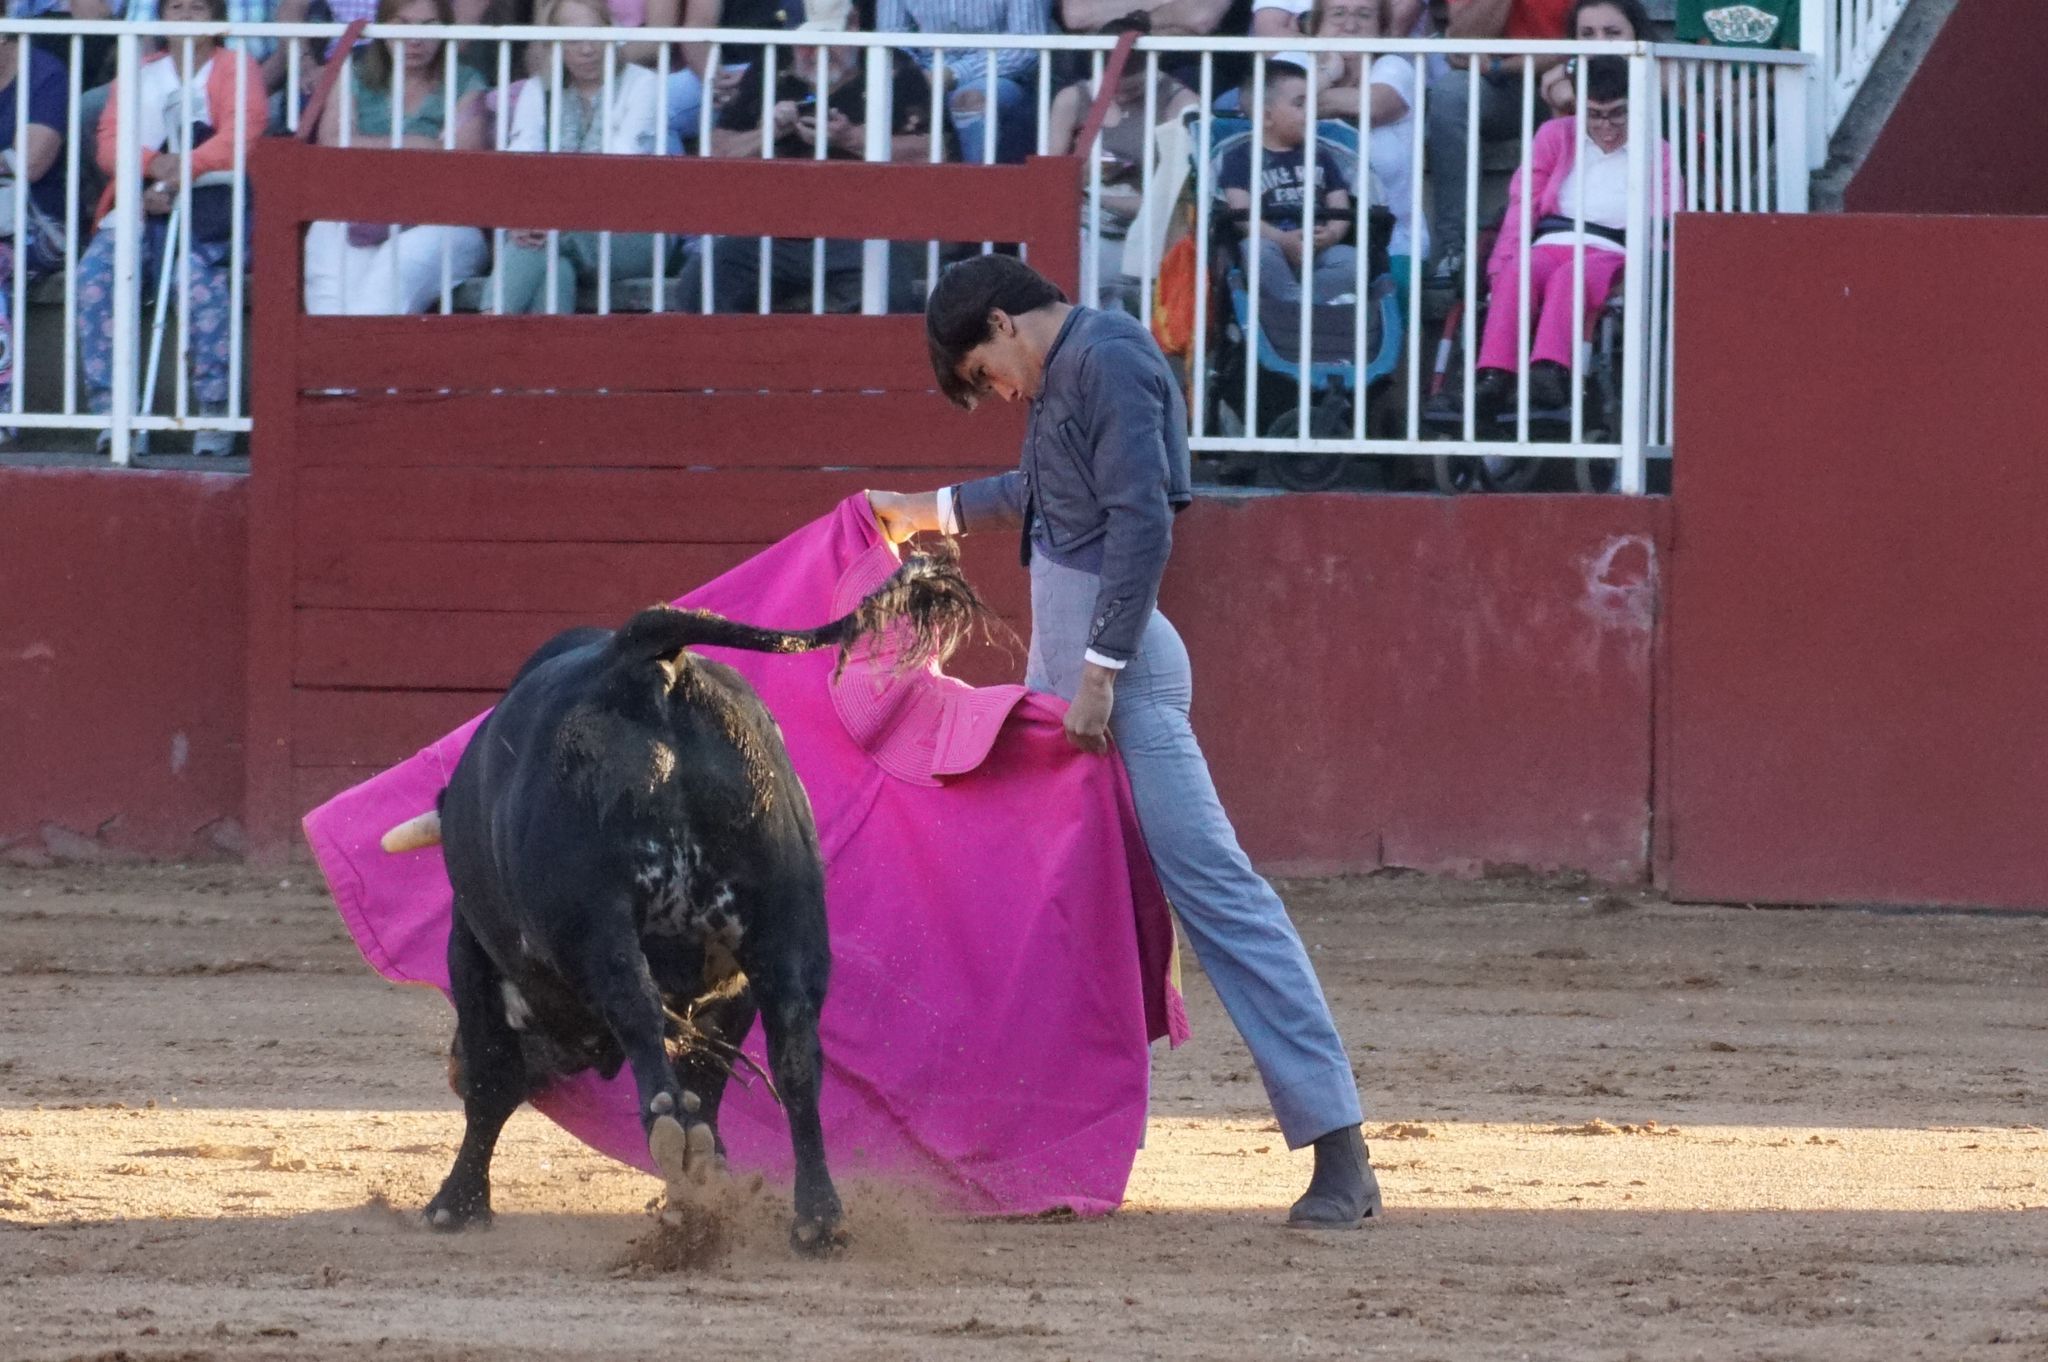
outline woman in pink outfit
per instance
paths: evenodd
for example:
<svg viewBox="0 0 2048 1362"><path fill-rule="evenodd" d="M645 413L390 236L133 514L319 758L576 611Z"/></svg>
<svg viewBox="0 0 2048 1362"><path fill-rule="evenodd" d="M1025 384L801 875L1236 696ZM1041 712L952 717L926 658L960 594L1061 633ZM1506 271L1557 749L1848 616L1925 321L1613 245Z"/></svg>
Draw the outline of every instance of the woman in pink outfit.
<svg viewBox="0 0 2048 1362"><path fill-rule="evenodd" d="M1532 408L1559 408L1571 404L1569 381L1577 350L1572 292L1576 257L1582 244L1584 317L1595 317L1622 274L1626 259L1624 237L1629 212L1629 69L1624 57L1598 57L1587 62L1587 97L1582 134L1578 118L1556 118L1543 125L1533 137L1528 161L1511 182L1506 215L1488 264L1491 298L1476 366L1475 404L1483 420L1498 413L1514 399L1519 361L1519 302L1523 195L1530 195L1531 243L1529 258L1531 328L1529 402ZM1652 211L1669 217L1678 189L1669 143L1659 140L1662 192L1653 200ZM1584 232L1576 229L1583 195Z"/></svg>

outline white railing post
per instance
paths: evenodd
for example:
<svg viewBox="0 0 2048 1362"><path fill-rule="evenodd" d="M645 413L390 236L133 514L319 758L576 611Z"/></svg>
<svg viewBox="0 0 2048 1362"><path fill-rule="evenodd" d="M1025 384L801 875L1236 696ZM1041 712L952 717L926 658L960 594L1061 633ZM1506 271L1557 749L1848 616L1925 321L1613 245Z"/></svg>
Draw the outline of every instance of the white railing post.
<svg viewBox="0 0 2048 1362"><path fill-rule="evenodd" d="M1810 68L1782 64L1773 68L1775 126L1772 139L1776 178L1775 207L1778 213L1804 213L1808 211L1812 168L1797 154L1803 136L1823 122L1820 112L1811 105L1814 92Z"/></svg>
<svg viewBox="0 0 2048 1362"><path fill-rule="evenodd" d="M1835 42L1834 23L1835 0L1809 0L1801 8L1801 49L1814 59L1804 72L1802 81L1808 97L1805 103L1811 114L1805 124L1808 170L1818 170L1826 161L1833 130Z"/></svg>
<svg viewBox="0 0 2048 1362"><path fill-rule="evenodd" d="M1643 51L1629 57L1629 189L1623 283L1622 393L1620 427L1619 489L1625 494L1640 495L1646 490L1645 452L1647 441L1645 390L1647 366L1653 352L1648 289L1653 240L1652 201L1665 174L1665 145L1658 133L1653 59Z"/></svg>
<svg viewBox="0 0 2048 1362"><path fill-rule="evenodd" d="M114 202L112 225L115 234L111 309L112 345L110 456L116 466L129 464L134 430L139 332L139 286L143 188L139 123L140 35L128 30L117 37L117 135Z"/></svg>
<svg viewBox="0 0 2048 1362"><path fill-rule="evenodd" d="M864 155L868 162L886 162L891 159L893 138L893 48L869 47L864 54L866 65ZM887 313L891 242L871 239L863 243L862 315L881 315ZM941 139L941 129L935 126L932 130L934 141Z"/></svg>

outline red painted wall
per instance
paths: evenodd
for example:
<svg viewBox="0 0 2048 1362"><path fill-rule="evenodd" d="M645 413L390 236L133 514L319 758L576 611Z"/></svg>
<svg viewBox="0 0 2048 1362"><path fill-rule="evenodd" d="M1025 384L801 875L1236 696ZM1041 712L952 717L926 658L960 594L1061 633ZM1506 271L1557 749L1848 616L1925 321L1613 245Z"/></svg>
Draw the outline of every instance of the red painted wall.
<svg viewBox="0 0 2048 1362"><path fill-rule="evenodd" d="M1687 899L2048 906L2048 710L2039 694L2048 663L2048 388L2030 373L2048 300L2048 221L2033 218L1689 217L1678 226L1678 423L1670 618L1670 888ZM1969 261L1967 270L1910 268L1932 260Z"/></svg>
<svg viewBox="0 0 2048 1362"><path fill-rule="evenodd" d="M2048 101L2041 98L2041 72L2048 67L2048 22L2040 0L1963 0L1954 10L1844 195L1844 207L1853 212L1997 214L2048 214L2048 179L2038 172L2041 148L2048 143Z"/></svg>
<svg viewBox="0 0 2048 1362"><path fill-rule="evenodd" d="M1368 869L1383 864L1468 871L1501 864L1580 868L1620 880L1642 876L1649 817L1649 656L1665 502L1554 498L1441 499L1323 496L1203 500L1181 520L1164 604L1189 641L1197 676L1196 722L1226 801L1256 859L1270 869ZM169 857L216 854L240 832L246 483L213 474L0 471L0 584L10 605L0 627L0 746L10 778L0 783L0 855L44 855L45 824L98 840L103 849ZM1006 544L974 556L1002 599L1022 582ZM89 849L57 832L53 843L63 855Z"/></svg>
<svg viewBox="0 0 2048 1362"><path fill-rule="evenodd" d="M1188 641L1197 678L1194 720L1224 799L1250 852L1268 869L1316 872L1392 865L1468 873L1503 866L1570 867L1619 881L1644 875L1650 824L1652 659L1667 502L1625 498L1293 496L1201 501L1180 519L1163 605Z"/></svg>
<svg viewBox="0 0 2048 1362"><path fill-rule="evenodd" d="M0 856L30 861L52 852L64 856L216 856L239 850L242 783L246 482L234 475L9 468L0 474L0 759Z"/></svg>

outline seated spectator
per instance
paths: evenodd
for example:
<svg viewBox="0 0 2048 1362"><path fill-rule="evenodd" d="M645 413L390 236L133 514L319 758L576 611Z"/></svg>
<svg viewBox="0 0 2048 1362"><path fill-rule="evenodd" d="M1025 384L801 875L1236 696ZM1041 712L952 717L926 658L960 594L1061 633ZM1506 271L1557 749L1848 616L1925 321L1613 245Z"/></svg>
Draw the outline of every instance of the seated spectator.
<svg viewBox="0 0 2048 1362"><path fill-rule="evenodd" d="M1139 280L1123 272L1126 238L1143 205L1147 81L1144 63L1132 59L1114 92L1096 143L1095 158L1101 164L1100 227L1096 257L1101 305L1121 307L1143 317L1138 298ZM1072 155L1095 95L1086 79L1068 86L1055 96L1050 106L1048 149L1052 155ZM1170 126L1198 102L1193 92L1172 76L1161 71L1153 90L1156 123ZM1140 10L1107 25L1103 33L1149 32L1149 17ZM1094 185L1093 174L1084 170L1084 195ZM1155 134L1155 159L1159 150Z"/></svg>
<svg viewBox="0 0 2048 1362"><path fill-rule="evenodd" d="M1641 41L1651 38L1650 21L1642 0L1576 0L1568 24L1568 35L1580 41ZM1572 59L1552 67L1541 77L1540 88L1545 102L1554 115L1570 115L1576 107L1578 60Z"/></svg>
<svg viewBox="0 0 2048 1362"><path fill-rule="evenodd" d="M1356 120L1363 104L1369 112L1370 139L1361 156L1362 174L1370 174L1372 202L1391 211L1395 224L1389 247L1392 268L1405 307L1413 259L1427 257L1429 247L1427 222L1417 222L1414 191L1413 102L1417 85L1416 63L1409 57L1390 53L1369 59L1369 54L1323 53L1319 58L1317 117ZM1310 36L1359 39L1393 36L1408 10L1421 8L1407 0L1316 0L1308 19Z"/></svg>
<svg viewBox="0 0 2048 1362"><path fill-rule="evenodd" d="M668 115L668 151L673 154L696 142L703 127L707 73L713 45L706 43L681 44L681 64L670 76L666 100ZM803 0L685 0L681 20L683 27L780 30L792 28L806 17ZM762 55L759 46L720 44L718 72L708 76L713 118L737 93L742 81Z"/></svg>
<svg viewBox="0 0 2048 1362"><path fill-rule="evenodd" d="M1258 0L1252 14L1250 31L1252 35L1285 38L1319 34L1313 16L1314 0ZM1420 38L1430 36L1429 16L1424 0L1384 0L1378 32L1386 36L1401 38ZM1356 36L1347 31L1338 31L1325 24L1320 36Z"/></svg>
<svg viewBox="0 0 2048 1362"><path fill-rule="evenodd" d="M23 261L27 280L32 282L62 267L65 239L65 174L62 152L68 117L67 75L63 63L11 33L0 33L0 389L10 384L13 367L13 294L17 252ZM19 94L16 84L27 81L28 100L26 125L17 125ZM17 211L21 218L21 235L15 238ZM0 429L0 438L11 438L11 432Z"/></svg>
<svg viewBox="0 0 2048 1362"><path fill-rule="evenodd" d="M179 203L186 166L183 150L190 147L191 219L179 225L189 271L189 291L179 299L187 319L194 394L202 414L225 414L228 396L232 187L198 185L202 177L233 171L236 141L250 146L262 135L267 116L264 88L255 63L244 54L220 48L212 36L192 41L191 84L185 85L183 51L152 55L138 71L139 138L143 153L142 233L138 281L156 281L168 253L180 245L170 240L170 214ZM80 352L89 412L110 412L113 371L114 232L101 229L79 259L76 287ZM174 22L226 22L226 0L163 0L164 19ZM97 160L108 177L116 174L119 125L117 88L97 131ZM225 455L233 449L233 434L216 430L195 435L194 452ZM102 195L97 215L103 226L113 207L115 187L110 183ZM237 66L243 67L244 105L236 107ZM183 123L188 102L193 122Z"/></svg>
<svg viewBox="0 0 2048 1362"><path fill-rule="evenodd" d="M993 160L1006 163L1019 162L1035 150L1037 53L1022 47L994 51L996 109L985 109L990 52L952 49L946 53L945 79L948 108L965 162L989 160L989 120L994 119ZM1049 0L878 0L877 30L884 33L1039 35L1049 32ZM910 54L924 71L933 68L932 49L917 49Z"/></svg>
<svg viewBox="0 0 2048 1362"><path fill-rule="evenodd" d="M1584 245L1584 316L1595 317L1623 272L1629 204L1629 70L1626 58L1608 56L1588 60L1585 135L1579 136L1577 118L1548 121L1534 136L1528 161L1511 182L1507 213L1488 264L1491 297L1476 365L1475 408L1484 420L1496 415L1515 397L1519 355L1520 225L1523 195L1529 195L1533 239L1530 252L1531 361L1528 384L1531 409L1569 406L1571 372L1578 347L1572 295L1577 247ZM1659 141L1664 189L1661 200L1666 216L1679 193L1670 145ZM1585 232L1575 228L1582 190Z"/></svg>
<svg viewBox="0 0 2048 1362"><path fill-rule="evenodd" d="M1313 301L1329 302L1356 291L1356 248L1344 243L1351 226L1349 219L1325 220L1315 209L1328 208L1347 214L1352 204L1340 162L1319 143L1312 173L1306 158L1307 80L1303 67L1275 59L1266 66L1262 144L1264 152L1259 168L1262 191L1259 223L1260 295L1273 301L1298 302L1304 291L1300 273L1309 238L1314 244ZM1252 148L1248 140L1224 153L1215 181L1229 208L1241 211L1251 208ZM1247 217L1241 228L1249 236L1252 222Z"/></svg>
<svg viewBox="0 0 2048 1362"><path fill-rule="evenodd" d="M595 42L563 43L561 107L556 120L549 79L531 79L522 83L511 117L508 150L528 152L548 151L638 155L654 154L661 125L659 80L647 67L633 64L614 65L610 105L605 107L605 45ZM568 231L559 235L554 304L550 309L543 295L547 272L547 231L523 230L509 233L498 267L502 280L504 313L574 312L579 278L596 278L600 269L601 233ZM536 22L550 27L606 27L611 23L607 0L541 0ZM610 277L649 276L655 265L652 234L612 234L609 239Z"/></svg>
<svg viewBox="0 0 2048 1362"><path fill-rule="evenodd" d="M862 160L865 156L866 95L864 49L842 46L827 48L826 97L822 110L818 103L817 46L789 48L791 68L778 79L775 101L764 118L758 82L746 81L722 111L712 141L713 155L760 157L765 121L772 124L774 157L812 159L822 138L827 159ZM898 52L892 80L891 160L922 161L929 157L931 87L913 60ZM755 310L760 296L760 238L722 238L713 245L715 307L722 312ZM827 241L824 264L825 307L829 311L858 311L862 295L863 242L851 240ZM807 239L776 239L771 246L771 297L778 301L797 293L801 310L811 309L814 241ZM859 26L850 0L809 0L810 19L796 31L824 35L853 31ZM891 273L907 284L908 271L899 269Z"/></svg>
<svg viewBox="0 0 2048 1362"><path fill-rule="evenodd" d="M1677 0L1675 33L1679 41L1736 47L1798 49L1802 44L1800 0L1742 0L1737 4L1726 0Z"/></svg>
<svg viewBox="0 0 2048 1362"><path fill-rule="evenodd" d="M1456 288L1463 275L1467 228L1466 212L1469 126L1470 59L1464 54L1449 54L1450 70L1430 83L1427 98L1426 157L1431 190L1430 221L1435 231L1437 258L1431 282L1439 288ZM1573 0L1449 0L1447 36L1452 39L1561 39ZM1480 57L1479 61L1479 139L1506 140L1520 136L1524 57ZM1558 57L1529 58L1539 74L1564 60Z"/></svg>
<svg viewBox="0 0 2048 1362"><path fill-rule="evenodd" d="M421 313L441 292L445 248L450 277L457 282L482 271L487 253L484 235L476 227L323 222L310 226L305 242L305 306L309 314ZM323 145L392 146L394 62L403 62L403 107L398 146L426 149L441 149L449 99L444 83L441 39L421 38L369 44L354 61L345 104L339 86L323 112L317 136ZM482 107L484 80L472 68L458 65L454 104L454 145L461 149L483 149L488 135ZM448 0L380 0L377 22L398 25L446 25L452 20ZM353 127L344 127L343 109L353 106Z"/></svg>

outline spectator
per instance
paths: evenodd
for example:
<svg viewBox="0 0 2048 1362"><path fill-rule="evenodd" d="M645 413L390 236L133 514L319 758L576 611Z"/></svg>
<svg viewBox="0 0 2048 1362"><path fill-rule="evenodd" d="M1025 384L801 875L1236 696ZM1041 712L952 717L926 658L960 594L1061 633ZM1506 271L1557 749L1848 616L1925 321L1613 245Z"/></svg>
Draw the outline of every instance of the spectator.
<svg viewBox="0 0 2048 1362"><path fill-rule="evenodd" d="M1413 102L1418 81L1415 61L1407 56L1325 53L1320 56L1317 117L1358 118L1362 103L1370 110L1370 141L1363 150L1361 175L1370 174L1371 201L1390 210L1395 224L1389 246L1391 266L1404 306L1414 259L1426 258L1429 249L1427 221L1418 222L1414 202ZM1308 32L1315 37L1366 39L1391 36L1410 10L1420 10L1411 0L1317 0L1308 18Z"/></svg>
<svg viewBox="0 0 2048 1362"><path fill-rule="evenodd" d="M1534 135L1528 161L1511 182L1507 215L1488 265L1492 293L1476 365L1475 408L1483 420L1492 418L1513 398L1519 359L1519 289L1521 200L1531 195L1532 244L1530 250L1531 361L1528 384L1530 408L1557 408L1570 405L1569 379L1577 348L1572 291L1578 245L1584 245L1584 315L1594 317L1623 271L1629 203L1629 68L1626 58L1609 56L1589 59L1583 137L1576 118L1551 120ZM1659 141L1665 215L1678 196L1669 143ZM1583 237L1575 228L1582 190L1585 226Z"/></svg>
<svg viewBox="0 0 2048 1362"><path fill-rule="evenodd" d="M1426 155L1432 194L1430 220L1436 232L1437 261L1431 275L1434 286L1454 290L1462 278L1467 229L1466 208L1468 166L1470 56L1456 52L1447 58L1452 69L1429 84L1427 104ZM1573 0L1449 0L1447 36L1454 40L1563 38ZM1520 136L1524 57L1479 57L1479 137L1483 140L1502 140ZM1561 57L1526 58L1540 73L1561 62Z"/></svg>
<svg viewBox="0 0 2048 1362"><path fill-rule="evenodd" d="M1119 306L1140 316L1137 279L1123 272L1126 238L1142 207L1146 150L1145 112L1148 81L1143 62L1133 59L1117 85L1097 139L1096 158L1101 163L1101 191L1098 203L1100 227L1096 256L1099 294L1104 304ZM1050 106L1048 147L1051 155L1073 154L1094 97L1089 80L1069 85L1055 96ZM1194 93L1174 77L1161 71L1154 87L1154 112L1158 124L1172 124L1197 103ZM1110 23L1102 31L1107 34L1149 31L1149 18L1142 10ZM1084 186L1092 185L1093 177L1084 173Z"/></svg>
<svg viewBox="0 0 2048 1362"><path fill-rule="evenodd" d="M180 298L189 333L193 391L202 414L222 414L227 410L230 329L231 187L198 187L201 177L233 170L236 142L251 146L265 130L266 104L260 73L248 55L221 49L211 36L192 40L190 85L185 84L183 42L177 54L159 53L143 63L137 75L138 138L143 151L144 182L139 279L155 281L169 252L181 246L169 240L169 216L180 200L188 145L193 182L190 219L179 224L189 272L189 291ZM80 350L89 412L103 413L112 409L114 231L100 230L79 260L76 288ZM163 0L164 19L174 22L225 22L227 0ZM117 87L97 130L97 160L107 176L116 174L120 97ZM233 434L214 430L194 436L194 453L219 455L232 451ZM102 225L111 211L115 190L109 183L98 208ZM244 105L236 107L237 67L243 67ZM193 122L184 123L188 104Z"/></svg>
<svg viewBox="0 0 2048 1362"><path fill-rule="evenodd" d="M1578 41L1642 41L1651 37L1649 17L1641 0L1575 0L1567 32ZM1545 102L1553 113L1560 116L1571 114L1575 109L1578 60L1572 59L1550 68L1542 77L1541 90Z"/></svg>
<svg viewBox="0 0 2048 1362"><path fill-rule="evenodd" d="M1303 294L1301 272L1308 237L1314 244L1313 300L1327 303L1355 291L1356 249L1344 243L1351 224L1348 220L1318 220L1317 206L1348 213L1351 203L1339 161L1319 143L1312 173L1308 168L1305 144L1308 118L1306 73L1300 66L1278 60L1267 63L1264 96L1263 157L1258 171L1262 188L1260 217L1261 295L1275 301L1298 302ZM1245 211L1251 207L1252 149L1249 140L1225 152L1218 169L1217 184L1230 210ZM1251 225L1248 218L1241 229L1248 235Z"/></svg>
<svg viewBox="0 0 2048 1362"><path fill-rule="evenodd" d="M1726 0L1677 0L1675 36L1682 42L1709 43L1720 46L1797 49L1802 45L1800 0L1744 0L1740 3L1730 3Z"/></svg>
<svg viewBox="0 0 2048 1362"><path fill-rule="evenodd" d="M288 45L268 37L231 38L226 45L251 57L260 67L265 90L278 98L273 100L273 122L282 124L283 94L289 74ZM227 0L227 22L235 24L308 22L311 11L311 0ZM164 13L159 0L126 0L125 18L134 22L154 22ZM309 65L301 64L302 94L310 86ZM171 43L169 50L176 54L179 45Z"/></svg>
<svg viewBox="0 0 2048 1362"><path fill-rule="evenodd" d="M1347 30L1340 31L1325 25L1319 31L1314 18L1314 0L1258 0L1252 13L1250 31L1253 36L1272 37L1284 39L1321 32L1323 36L1355 36ZM1430 35L1429 17L1424 0L1383 0L1377 33L1384 36L1421 38Z"/></svg>
<svg viewBox="0 0 2048 1362"><path fill-rule="evenodd" d="M697 140L702 126L706 73L711 54L711 43L681 44L682 67L671 75L667 92L668 150L674 154ZM684 0L682 23L683 27L781 30L793 27L805 19L803 0ZM754 46L720 45L718 73L710 77L713 117L732 100L749 70L760 60L762 48Z"/></svg>
<svg viewBox="0 0 2048 1362"><path fill-rule="evenodd" d="M818 102L817 46L792 47L790 70L781 74L767 118L774 128L773 155L778 158L813 158L822 138L827 159L864 160L867 93L863 49L841 46L827 48L823 117ZM922 161L929 156L931 89L920 68L905 54L897 52L893 72L891 160ZM715 304L718 311L752 311L757 304L760 281L760 238L723 238L713 246ZM764 134L760 84L747 80L723 110L711 142L714 155L759 157ZM827 241L824 264L826 309L832 311L857 311L861 301L863 246L858 240ZM771 247L771 296L776 299L801 291L805 311L810 306L814 244L811 239L777 239ZM826 37L858 28L850 0L810 0L811 18L796 30ZM908 269L891 270L907 284Z"/></svg>
<svg viewBox="0 0 2048 1362"><path fill-rule="evenodd" d="M652 155L661 125L659 81L653 72L636 64L614 65L610 106L605 106L605 44L594 42L563 43L563 79L558 123L551 107L550 80L524 81L511 116L508 150ZM547 231L523 230L509 233L500 263L504 313L574 312L578 278L596 278L600 265L600 233L570 232L559 235L554 306L550 309L542 295L547 273ZM611 24L607 0L541 0L537 22L552 27L602 27ZM648 276L655 267L651 234L614 234L608 239L611 276Z"/></svg>
<svg viewBox="0 0 2048 1362"><path fill-rule="evenodd" d="M484 235L475 227L438 225L392 227L387 224L322 222L309 227L305 245L305 306L310 314L420 313L440 293L445 248L451 277L458 281L480 272L487 256ZM394 61L403 62L404 105L398 146L427 149L442 148L450 95L444 88L442 40L425 37L369 44L356 59L347 89L353 109L353 128L345 128L339 89L324 109L317 135L323 145L392 145ZM454 104L454 145L461 149L482 149L486 144L482 77L469 67L458 65ZM446 25L452 20L448 0L380 0L377 22L396 25Z"/></svg>
<svg viewBox="0 0 2048 1362"><path fill-rule="evenodd" d="M61 62L14 34L0 33L0 278L0 389L10 382L13 369L13 289L17 251L23 260L27 280L31 282L62 267L65 238L65 173L61 156L68 118L67 72ZM17 124L19 94L15 83L27 80L28 114L25 126ZM21 236L15 236L17 210L21 217ZM12 432L0 428L0 439L12 438Z"/></svg>
<svg viewBox="0 0 2048 1362"><path fill-rule="evenodd" d="M1019 162L1034 149L1037 130L1034 82L1038 53L1024 47L994 51L996 109L985 109L990 52L974 50L948 50L945 71L948 106L964 160L972 163L989 159L989 120L994 118L993 159L999 162ZM879 0L877 28L883 33L1042 35L1049 31L1049 0ZM933 61L931 48L910 53L922 69L929 70Z"/></svg>

